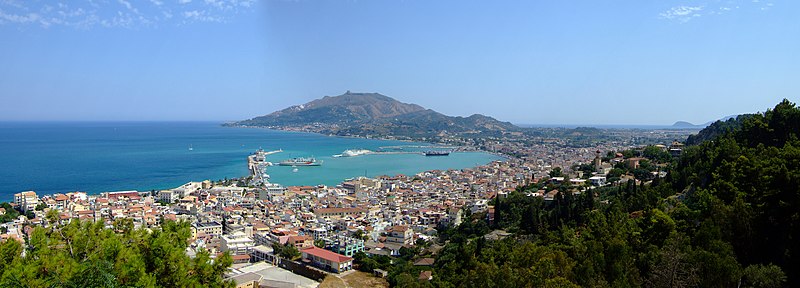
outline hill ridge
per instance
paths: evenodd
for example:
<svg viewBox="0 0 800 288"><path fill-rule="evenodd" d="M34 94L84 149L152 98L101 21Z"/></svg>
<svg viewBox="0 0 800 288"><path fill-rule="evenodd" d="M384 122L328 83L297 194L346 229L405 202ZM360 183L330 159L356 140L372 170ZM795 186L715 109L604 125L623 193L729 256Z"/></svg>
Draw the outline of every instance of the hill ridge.
<svg viewBox="0 0 800 288"><path fill-rule="evenodd" d="M293 130L299 130L338 135L371 136L403 136L415 138L447 134L471 133L476 134L495 134L518 130L518 127L508 122L503 122L486 115L474 114L466 117L445 115L431 109L427 109L417 104L405 103L380 93L348 92L335 96L325 96L299 105L295 105L261 116L228 124L232 126L265 127Z"/></svg>

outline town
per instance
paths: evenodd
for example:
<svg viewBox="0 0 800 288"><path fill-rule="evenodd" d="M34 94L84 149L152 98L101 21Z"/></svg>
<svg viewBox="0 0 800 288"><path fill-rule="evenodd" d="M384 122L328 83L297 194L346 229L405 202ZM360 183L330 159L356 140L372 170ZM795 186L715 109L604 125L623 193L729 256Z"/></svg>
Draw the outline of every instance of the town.
<svg viewBox="0 0 800 288"><path fill-rule="evenodd" d="M493 218L491 200L533 183L567 183L574 193L590 193L596 187L663 177L657 166L648 164L650 168L642 178L631 172L649 159L621 152L651 149L674 156L680 156L682 144L668 139L685 139L686 130L655 131L624 130L615 131L611 141L596 141L580 148L566 138L548 138L466 139L456 138L438 139L439 143L460 146L459 150L481 150L504 155L506 159L467 169L426 171L413 175L398 175L348 179L335 186L283 186L259 177L265 172L251 161L257 157L249 156L251 175L240 179L217 181L190 182L172 189L153 191L120 191L89 195L83 191L39 196L34 190L14 194L13 202L5 206L20 212L19 216L2 225L2 238L24 242L34 226L45 226L72 221L103 221L109 228L119 221L129 221L136 228L155 229L165 221L189 221L193 233L186 253L191 256L203 249L214 254L229 252L235 263L226 275L240 287L295 285L299 287L315 287L328 276L345 275L352 272L356 255L398 257L405 248L437 242L437 227L458 225L466 214L486 213L488 222ZM543 189L529 195L551 202L559 191ZM431 265L432 258L422 258L415 265ZM377 277L385 276L386 271L373 269ZM626 173L615 172L616 167L628 167ZM419 275L422 281L432 276L423 272ZM0 215L12 212L0 207Z"/></svg>

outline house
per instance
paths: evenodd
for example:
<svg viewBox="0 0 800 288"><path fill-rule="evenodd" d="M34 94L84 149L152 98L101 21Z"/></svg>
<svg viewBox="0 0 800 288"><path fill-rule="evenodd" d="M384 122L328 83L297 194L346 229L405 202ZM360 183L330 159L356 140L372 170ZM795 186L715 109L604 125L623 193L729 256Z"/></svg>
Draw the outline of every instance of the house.
<svg viewBox="0 0 800 288"><path fill-rule="evenodd" d="M626 159L627 164L630 169L635 169L639 168L640 164L641 161L646 159L639 157L633 157L635 158L630 158Z"/></svg>
<svg viewBox="0 0 800 288"><path fill-rule="evenodd" d="M391 227L388 233L386 241L396 243L407 245L411 245L413 242L413 230L407 226L403 225L397 225Z"/></svg>
<svg viewBox="0 0 800 288"><path fill-rule="evenodd" d="M604 186L606 183L606 177L604 176L592 176L594 177L590 177L589 180L593 186Z"/></svg>
<svg viewBox="0 0 800 288"><path fill-rule="evenodd" d="M432 272L433 271L421 271L418 278L419 281L429 281L433 279Z"/></svg>
<svg viewBox="0 0 800 288"><path fill-rule="evenodd" d="M313 246L314 245L312 236L307 235L299 236L301 235L297 235L295 236L289 236L287 240L287 244L295 246L297 249L301 249Z"/></svg>
<svg viewBox="0 0 800 288"><path fill-rule="evenodd" d="M433 258L422 258L417 260L412 264L415 266L431 266L435 263L435 259Z"/></svg>
<svg viewBox="0 0 800 288"><path fill-rule="evenodd" d="M353 258L320 248L314 246L301 250L303 262L312 264L314 266L330 271L338 273L344 272L352 269Z"/></svg>

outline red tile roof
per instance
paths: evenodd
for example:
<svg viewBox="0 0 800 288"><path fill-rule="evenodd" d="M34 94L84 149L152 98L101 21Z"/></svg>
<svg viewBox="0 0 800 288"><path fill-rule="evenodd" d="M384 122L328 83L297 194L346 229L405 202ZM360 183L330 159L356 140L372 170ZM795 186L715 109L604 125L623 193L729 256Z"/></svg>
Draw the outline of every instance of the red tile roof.
<svg viewBox="0 0 800 288"><path fill-rule="evenodd" d="M331 251L316 247L317 246L313 246L302 250L301 251L310 255L316 256L323 259L331 261L331 262L340 263L351 261L353 258L336 253Z"/></svg>

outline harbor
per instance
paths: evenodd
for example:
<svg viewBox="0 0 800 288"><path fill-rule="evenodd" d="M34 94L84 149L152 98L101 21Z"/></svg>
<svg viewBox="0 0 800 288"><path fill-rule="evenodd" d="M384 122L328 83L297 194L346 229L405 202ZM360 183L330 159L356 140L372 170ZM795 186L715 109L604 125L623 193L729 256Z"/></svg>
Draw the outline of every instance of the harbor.
<svg viewBox="0 0 800 288"><path fill-rule="evenodd" d="M267 167L272 166L272 162L267 161L267 156L278 153L283 152L282 149L270 151L265 151L259 148L256 152L248 156L248 169L253 179L252 181L257 184L269 184L270 177L267 173Z"/></svg>

